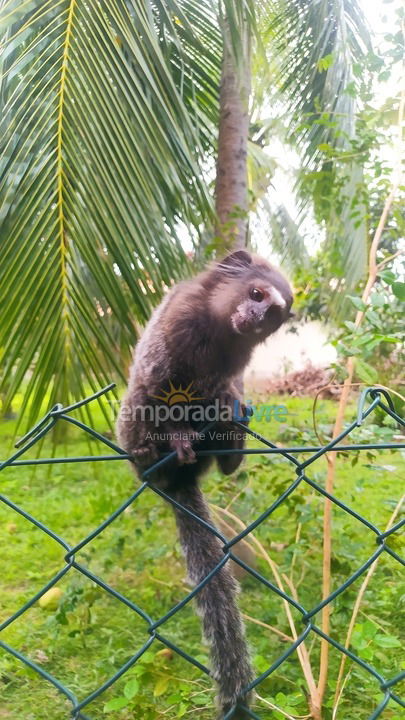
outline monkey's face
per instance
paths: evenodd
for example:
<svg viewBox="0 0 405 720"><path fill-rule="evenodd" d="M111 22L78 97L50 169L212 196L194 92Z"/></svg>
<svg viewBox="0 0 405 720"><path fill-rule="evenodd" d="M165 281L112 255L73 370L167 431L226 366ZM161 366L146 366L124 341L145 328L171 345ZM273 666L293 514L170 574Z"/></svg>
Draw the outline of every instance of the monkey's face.
<svg viewBox="0 0 405 720"><path fill-rule="evenodd" d="M263 339L276 331L290 316L290 310L292 302L291 292L287 293L282 293L276 284L264 282L262 277L252 279L250 283L245 297L236 307L230 318L232 327L235 332L242 335L252 334L257 336L257 340Z"/></svg>
<svg viewBox="0 0 405 720"><path fill-rule="evenodd" d="M291 307L293 300L292 291L287 281L279 271L269 265L263 260L243 251L237 251L223 261L220 266L224 279L222 286L218 287L214 303L221 306L221 314L228 317L232 331L236 334L251 338L253 342L260 342L273 333L291 316Z"/></svg>

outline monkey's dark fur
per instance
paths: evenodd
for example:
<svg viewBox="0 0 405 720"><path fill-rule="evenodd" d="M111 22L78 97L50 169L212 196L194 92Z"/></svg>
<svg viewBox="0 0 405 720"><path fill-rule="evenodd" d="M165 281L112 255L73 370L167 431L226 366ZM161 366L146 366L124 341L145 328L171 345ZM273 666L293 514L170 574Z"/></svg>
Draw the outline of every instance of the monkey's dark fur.
<svg viewBox="0 0 405 720"><path fill-rule="evenodd" d="M195 451L243 447L244 440L242 431L230 440L206 435L202 440L198 433L202 422L168 421L156 428L152 421L137 418L136 407L162 405L157 398L170 385L185 388L192 382L192 391L200 406L212 405L216 399L228 406L240 400L241 375L250 358L253 348L281 326L289 318L292 301L291 289L282 275L265 261L242 250L235 252L194 279L179 284L170 292L154 313L137 346L127 391L118 422L118 439L125 450L132 455L139 475L163 453L175 449L177 457L151 475L152 483L163 489L175 500L212 525L208 506L198 486L198 479L208 467L212 457L195 457ZM248 705L249 699L243 692L253 677L243 625L236 602L237 585L226 563L196 596L197 607L202 619L204 633L211 647L212 673L219 686L218 702L221 717L240 702ZM190 578L196 585L224 558L221 544L212 533L182 511L175 509L176 520ZM233 472L239 465L242 454L217 456L218 467L226 474ZM223 422L216 425L215 431L236 430L235 426ZM241 708L235 708L234 720L248 717Z"/></svg>

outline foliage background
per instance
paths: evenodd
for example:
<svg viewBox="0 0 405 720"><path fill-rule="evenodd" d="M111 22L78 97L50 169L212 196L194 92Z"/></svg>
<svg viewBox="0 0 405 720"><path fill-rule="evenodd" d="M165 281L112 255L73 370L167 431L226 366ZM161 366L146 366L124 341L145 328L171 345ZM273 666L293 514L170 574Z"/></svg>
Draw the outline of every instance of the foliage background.
<svg viewBox="0 0 405 720"><path fill-rule="evenodd" d="M145 625L137 616L73 570L57 584L63 594L59 606L40 607L38 603L2 633L3 639L64 681L81 699L115 672L145 641ZM190 588L184 576L184 567L171 510L152 493L146 493L92 543L78 553L77 559L156 618L171 608ZM71 543L77 543L133 492L133 476L125 462L38 467L34 469L8 468L2 473L2 491ZM203 720L211 718L215 695L211 681L186 662L157 644L127 674L88 708L88 714L95 720L108 717L129 720L141 713L144 720L186 718L197 711ZM286 584L293 582L302 603L309 605L319 601L322 573L322 500L304 484L253 534L265 547ZM399 619L404 605L404 583L399 564L384 553L365 595L350 646L365 660L389 677L403 670L403 627ZM1 615L6 617L28 600L61 565L60 549L50 538L2 504L0 520L0 537L3 561ZM339 455L336 480L339 498L383 529L400 496L404 465L399 453L359 452ZM283 458L251 456L234 478L212 471L204 484L214 512L224 507L231 516L220 513L218 517L239 530L231 515L250 522L286 490L295 472ZM41 720L47 715L54 720L64 720L70 708L51 686L9 654L0 653L1 717L7 720ZM285 650L291 631L280 599L251 578L243 578L240 599L257 673L263 671ZM263 720L308 717L308 693L296 654L260 686L254 708ZM337 586L375 550L374 537L342 510L334 512L332 566L333 588ZM284 405L288 410L287 423L255 421L254 429L285 445L317 444L318 440L312 429L312 398L271 397L265 402ZM367 720L382 696L375 680L348 661L337 717ZM201 626L190 604L164 627L167 636L206 665L207 649L201 642ZM331 622L332 636L343 642L361 580L357 582L335 600ZM74 429L59 449L62 455L103 453L103 447ZM336 402L322 399L317 407L318 433L329 437L336 412ZM389 420L379 430L374 418L352 435L355 441L372 442L378 432L389 441L395 429ZM340 653L332 652L323 718L331 720ZM0 457L7 456L11 449L15 421L0 424ZM310 477L322 483L327 468L324 456L311 467ZM319 643L315 638L307 647L314 667L319 660ZM272 579L271 566L262 558L256 558L257 567L268 579ZM400 720L400 710L394 705L384 712L382 720ZM95 411L95 427L101 431L107 429L101 410ZM52 454L52 440L46 440L41 454ZM348 419L355 417L355 405L349 406ZM401 554L402 542L399 537L395 550ZM301 619L293 612L298 627Z"/></svg>
<svg viewBox="0 0 405 720"><path fill-rule="evenodd" d="M112 379L125 380L132 347L140 328L170 283L194 271L213 254L223 252L222 240L214 237L213 199L219 108L218 91L226 21L236 68L242 71L250 59L242 39L248 27L252 65L251 119L248 163L251 240L268 254L276 253L296 284L302 315L340 319L351 311L344 297L357 292L365 278L367 250L392 177L392 155L382 152L396 135L398 95L378 105L375 92L398 67L403 51L403 10L391 11L392 31L376 38L367 26L360 1L302 0L267 2L223 0L148 2L141 0L65 0L38 2L34 0L0 0L0 30L2 37L0 96L2 148L0 170L1 294L3 310L0 316L1 394L5 414L17 393L24 386L23 416L29 426L39 414L47 390L52 402L83 398L86 385L95 390ZM382 259L396 252L402 226L399 192L380 250ZM289 172L291 186L282 198L272 188L282 165L275 148L290 149L297 171Z"/></svg>
<svg viewBox="0 0 405 720"><path fill-rule="evenodd" d="M240 37L248 30L252 55L252 93L248 166L251 243L277 256L295 282L299 319L327 318L339 349L336 378L342 380L345 357L356 357L356 381L401 387L398 371L404 292L400 263L403 187L397 177L402 131L400 82L381 100L381 86L397 74L403 57L404 9L391 10L392 30L378 36L368 27L358 0L201 1L81 0L0 0L1 57L0 62L0 225L1 235L0 312L1 398L5 417L13 408L28 426L54 402L81 398L112 379L124 381L131 350L140 329L168 287L226 249L215 233L214 186L219 108L218 91L226 18L236 67L247 66ZM58 610L33 608L26 623L9 627L6 638L46 666L51 663L75 690L90 689L124 661L128 646L141 635L115 607L102 604L97 589L69 576L64 583L62 602ZM148 497L136 514L129 513L86 553L85 561L157 610L171 605L183 590L181 559L167 511ZM8 469L3 487L10 496L70 536L80 537L126 495L133 479L125 469L103 472L102 484L96 470L78 466L63 473L25 475ZM140 691L144 717L185 717L198 707L201 717L211 717L212 688L169 655L151 654L94 708L100 718L109 712L125 719L137 712ZM305 492L295 495L276 523L261 528L261 538L306 600L321 585L322 535L320 505ZM404 600L396 566L380 564L352 637L353 648L383 672L403 669L396 615ZM1 599L6 615L43 583L44 562L50 570L59 562L54 547L6 510L1 522L6 590ZM336 479L343 499L366 506L371 519L384 523L398 498L399 462L385 455L339 460ZM255 459L235 478L242 493L235 499L234 480L212 475L208 489L215 505L231 507L247 520L273 501L291 475L282 462ZM66 709L50 689L10 657L1 658L5 718L65 717ZM243 595L246 613L258 612L248 623L258 671L284 644L272 628L289 633L279 608L247 581ZM264 685L263 717L307 716L308 699L297 661L290 662L283 677L276 674ZM366 538L339 513L334 519L332 554L333 582L340 582L365 551ZM350 666L339 712L366 719L376 701L376 689L369 679ZM378 250L379 275L367 306L360 299L366 276L368 251L385 202L394 183L395 195ZM312 442L309 400L288 400L294 419L271 437L280 441ZM172 632L198 655L201 650L199 624L189 608ZM356 594L354 587L337 600L332 617L333 633L344 634ZM331 718L338 659L332 652L325 707L326 719ZM320 430L329 437L337 406L322 402ZM398 430L378 417L378 425L368 426L364 436L391 437ZM1 424L3 457L18 427L10 418ZM75 434L64 439L67 453L93 452ZM112 415L102 403L91 422L105 432ZM287 157L287 192L276 190ZM135 536L140 562L134 569L133 545L127 538ZM366 312L361 329L354 324L356 310ZM399 720L398 711L389 707L385 718ZM320 651L316 643L310 649L315 665ZM320 480L327 468L319 461ZM282 709L268 710L267 700Z"/></svg>

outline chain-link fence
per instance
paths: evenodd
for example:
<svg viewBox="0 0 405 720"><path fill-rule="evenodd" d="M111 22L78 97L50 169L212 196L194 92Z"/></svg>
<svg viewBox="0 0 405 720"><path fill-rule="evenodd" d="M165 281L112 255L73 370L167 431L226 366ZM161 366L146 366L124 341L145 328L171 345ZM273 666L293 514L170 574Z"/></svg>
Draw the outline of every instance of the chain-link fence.
<svg viewBox="0 0 405 720"><path fill-rule="evenodd" d="M303 629L297 638L267 670L256 677L246 690L254 689L292 655L309 634L317 634L372 676L381 692L381 700L369 720L379 718L391 699L400 708L405 708L405 702L395 693L395 686L405 678L405 672L386 679L373 667L325 633L314 622L317 613L342 593L363 574L382 553L387 553L404 567L405 562L387 541L405 524L405 520L400 521L384 532L309 477L308 470L315 461L327 452L359 451L405 448L402 443L342 444L343 440L375 410L379 408L404 427L404 422L396 413L389 394L381 388L367 388L361 395L356 420L331 442L319 447L293 447L281 448L238 422L233 423L262 443L263 447L238 451L247 454L274 454L283 456L291 463L295 478L282 495L243 531L228 541L220 532L177 503L163 491L152 486L148 478L153 478L154 470L169 461L176 453L168 454L144 472L143 481L133 494L100 525L73 547L44 524L1 494L1 501L60 544L62 567L42 589L0 625L0 631L15 622L67 573L76 570L91 580L138 615L145 623L145 642L137 651L115 674L88 696L80 700L60 680L44 670L40 665L4 642L0 642L2 648L35 671L60 691L72 704L71 715L76 720L90 720L84 709L131 668L153 643L159 642L177 653L204 673L209 674L209 669L162 634L165 623L188 603L223 565L231 559L246 570L271 593L275 593L297 610L301 617ZM76 553L100 534L145 491L153 491L204 525L222 539L224 557L208 577L161 618L151 618L147 612L101 579L76 560ZM272 514L303 482L307 484L354 518L376 537L376 550L345 582L315 607L306 608L247 564L233 552L235 544L250 533ZM89 398L66 407L57 404L17 445L18 449L13 456L0 464L0 470L10 467L46 464L125 460L131 459L124 450L79 420L71 417L70 413L105 393L114 386L110 385ZM103 443L113 454L83 457L25 459L21 457L59 422L71 423ZM252 709L245 708L247 715L257 720L259 716ZM309 458L303 462L297 461L296 454L309 454ZM225 715L224 720L231 720L235 708ZM238 450L219 450L217 454L234 453Z"/></svg>

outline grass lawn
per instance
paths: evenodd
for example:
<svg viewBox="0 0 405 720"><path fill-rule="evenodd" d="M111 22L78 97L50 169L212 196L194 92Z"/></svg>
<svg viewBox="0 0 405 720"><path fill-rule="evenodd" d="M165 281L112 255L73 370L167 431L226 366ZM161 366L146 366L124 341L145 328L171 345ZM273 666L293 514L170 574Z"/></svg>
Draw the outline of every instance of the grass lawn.
<svg viewBox="0 0 405 720"><path fill-rule="evenodd" d="M113 675L148 639L144 620L73 568L57 583L62 593L59 607L42 609L38 603L3 631L1 639L39 664L82 699ZM156 619L163 615L189 591L171 510L151 491L147 491L106 530L78 553L76 559ZM133 492L134 477L124 461L4 469L1 475L1 492L74 546ZM214 692L210 679L157 641L125 676L85 709L91 719L111 718L122 720L188 717L197 711L201 720L213 719ZM304 483L254 533L268 555L254 558L257 569L273 583L275 566L288 593L295 593L306 609L315 606L321 600L322 496ZM352 650L389 679L405 668L401 652L405 590L399 563L384 553L366 590L352 637ZM61 546L4 504L0 502L0 540L1 544L0 613L3 621L29 599L64 565ZM281 457L258 455L249 457L236 475L224 478L212 469L204 483L206 494L223 521L240 530L236 517L245 524L253 520L285 490L296 475L293 466ZM339 454L335 495L384 530L403 490L403 463L399 452L385 452ZM70 703L47 682L9 654L0 650L0 720L61 720L69 717ZM289 647L291 633L282 600L251 576L243 578L240 599L257 674L262 673ZM260 685L255 710L261 718L303 717L308 713L306 685L296 653ZM338 507L333 517L333 588L338 588L376 549L374 534ZM265 400L288 407L287 423L256 421L251 426L273 441L289 445L318 444L312 425L312 400L284 397ZM377 681L350 660L345 665L345 686L335 720L367 720L382 698ZM162 634L202 662L208 665L207 648L202 642L199 621L188 604L165 625ZM104 447L78 429L70 428L54 452L50 437L43 442L40 457L106 454ZM331 635L343 644L362 577L335 600L331 617ZM379 431L371 418L351 435L353 441L371 442L376 435L391 438L397 431L390 421ZM335 401L319 401L317 411L317 432L327 439L336 412ZM332 648L324 719L330 719L341 654ZM11 420L0 423L0 459L10 455L15 424ZM318 675L319 640L312 633L306 642L316 680ZM325 481L326 459L321 457L308 470L308 475L322 485ZM386 720L401 720L400 707L391 703L380 716ZM95 408L93 426L102 433L107 429L101 412ZM298 612L291 611L299 632L303 626ZM400 539L393 539L393 547L400 553ZM404 698L404 683L395 691ZM356 413L353 405L347 419L352 420ZM274 709L273 704L285 710L286 716Z"/></svg>

